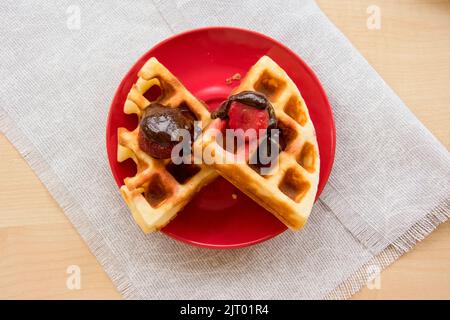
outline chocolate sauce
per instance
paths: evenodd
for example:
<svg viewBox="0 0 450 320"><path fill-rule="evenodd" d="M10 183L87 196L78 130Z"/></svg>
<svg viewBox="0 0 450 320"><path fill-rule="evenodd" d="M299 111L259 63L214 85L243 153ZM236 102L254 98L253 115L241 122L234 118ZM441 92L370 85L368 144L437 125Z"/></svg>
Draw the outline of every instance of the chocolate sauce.
<svg viewBox="0 0 450 320"><path fill-rule="evenodd" d="M184 129L189 131L192 138L194 133L194 125L195 117L187 107L172 108L164 106L158 103L153 103L145 109L140 124L140 148L155 158L167 158L173 148L181 139L177 134L177 129Z"/></svg>

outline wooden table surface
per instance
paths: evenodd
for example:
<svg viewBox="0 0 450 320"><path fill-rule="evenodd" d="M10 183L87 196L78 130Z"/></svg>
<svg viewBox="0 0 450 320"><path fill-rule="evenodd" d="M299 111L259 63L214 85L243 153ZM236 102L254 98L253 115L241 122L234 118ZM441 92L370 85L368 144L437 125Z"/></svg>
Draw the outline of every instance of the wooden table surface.
<svg viewBox="0 0 450 320"><path fill-rule="evenodd" d="M122 298L57 204L26 163L5 137L0 136L0 298L34 298L45 299L98 298L117 299ZM450 145L450 0L404 0L400 1L384 0L318 0L319 5L325 12L361 52L418 117L448 149ZM450 299L450 223L445 223L423 242L382 272L380 289L369 290L365 288L353 298L359 299L386 299L401 298ZM81 269L81 290L67 290L67 268L71 265L78 265ZM381 11L381 29L369 30L366 23L369 15L366 11L370 5L377 5Z"/></svg>

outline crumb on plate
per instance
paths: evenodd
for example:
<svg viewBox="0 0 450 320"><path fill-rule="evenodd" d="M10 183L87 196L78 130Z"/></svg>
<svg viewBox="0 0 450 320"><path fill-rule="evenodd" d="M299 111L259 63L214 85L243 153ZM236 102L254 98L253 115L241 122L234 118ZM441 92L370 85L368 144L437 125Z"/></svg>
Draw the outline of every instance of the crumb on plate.
<svg viewBox="0 0 450 320"><path fill-rule="evenodd" d="M241 77L240 73L235 73L234 75L226 79L226 83L227 85L231 85L233 81L238 81L242 78Z"/></svg>

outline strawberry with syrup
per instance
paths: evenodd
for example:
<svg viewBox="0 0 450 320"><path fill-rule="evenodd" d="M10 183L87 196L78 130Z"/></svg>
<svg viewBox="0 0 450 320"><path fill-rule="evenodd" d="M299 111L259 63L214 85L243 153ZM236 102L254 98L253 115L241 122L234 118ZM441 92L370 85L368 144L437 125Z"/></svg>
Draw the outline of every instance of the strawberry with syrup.
<svg viewBox="0 0 450 320"><path fill-rule="evenodd" d="M273 107L267 97L261 93L252 91L244 91L231 96L219 107L219 109L211 113L211 118L214 119L219 118L227 121L227 128L235 130L240 129L246 130L251 129L255 130L261 147L262 143L267 143L268 151L268 155L271 156L272 141L275 135L279 135L280 131L270 129L277 129L277 121ZM267 140L259 135L263 132L267 134ZM254 159L255 164L260 166L259 158L255 161ZM280 151L281 148L279 144L276 144ZM245 135L247 142L249 137L250 136ZM258 151L254 154L258 157Z"/></svg>

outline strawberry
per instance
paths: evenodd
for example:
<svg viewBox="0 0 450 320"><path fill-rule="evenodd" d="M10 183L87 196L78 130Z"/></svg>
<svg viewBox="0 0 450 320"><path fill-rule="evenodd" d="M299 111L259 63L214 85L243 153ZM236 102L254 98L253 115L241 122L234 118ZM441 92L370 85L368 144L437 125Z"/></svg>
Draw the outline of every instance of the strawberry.
<svg viewBox="0 0 450 320"><path fill-rule="evenodd" d="M245 131L249 129L255 129L257 134L259 137L259 129L267 129L269 121L269 115L266 109L262 110L243 104L239 102L233 102L229 108L228 117L229 117L228 126L231 129L242 129Z"/></svg>

